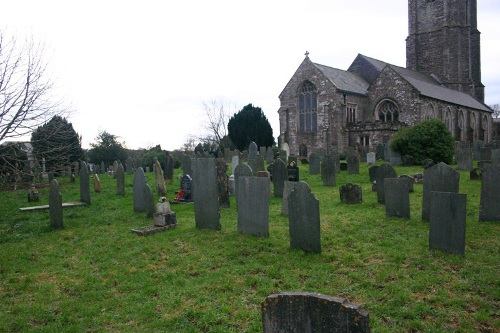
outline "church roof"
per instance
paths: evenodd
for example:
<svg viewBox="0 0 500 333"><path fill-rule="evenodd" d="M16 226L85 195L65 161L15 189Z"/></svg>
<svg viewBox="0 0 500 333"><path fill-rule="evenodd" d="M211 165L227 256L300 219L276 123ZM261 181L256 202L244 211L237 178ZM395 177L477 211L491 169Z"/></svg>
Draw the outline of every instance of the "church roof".
<svg viewBox="0 0 500 333"><path fill-rule="evenodd" d="M370 84L359 74L315 63L313 63L315 67L323 73L341 92L357 94L367 96L367 91Z"/></svg>
<svg viewBox="0 0 500 333"><path fill-rule="evenodd" d="M382 70L387 66L391 68L416 89L421 95L459 105L490 112L492 111L485 105L466 93L461 92L442 86L436 79L409 69L386 63L379 60L359 54L358 55L348 70L363 76L371 83L373 83Z"/></svg>

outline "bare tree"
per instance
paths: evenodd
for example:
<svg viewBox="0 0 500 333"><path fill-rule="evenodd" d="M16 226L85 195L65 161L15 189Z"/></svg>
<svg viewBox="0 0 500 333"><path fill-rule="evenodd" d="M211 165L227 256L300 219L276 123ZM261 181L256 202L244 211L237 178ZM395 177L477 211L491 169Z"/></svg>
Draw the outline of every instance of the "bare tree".
<svg viewBox="0 0 500 333"><path fill-rule="evenodd" d="M493 111L493 118L500 118L500 105L499 103L495 103L497 104L489 105L489 106Z"/></svg>
<svg viewBox="0 0 500 333"><path fill-rule="evenodd" d="M227 135L227 124L230 118L231 113L235 113L237 109L235 104L225 100L218 100L214 99L209 101L204 101L202 105L205 115L202 126L205 131L205 135L195 137L199 140L205 143L215 144L217 147L221 146L222 141Z"/></svg>
<svg viewBox="0 0 500 333"><path fill-rule="evenodd" d="M54 101L51 95L53 88L53 83L47 76L47 65L43 60L43 45L34 43L33 39L28 39L20 46L16 38L7 38L0 30L0 143L7 139L20 138L30 133L56 115L66 117L70 110L62 105L61 101Z"/></svg>

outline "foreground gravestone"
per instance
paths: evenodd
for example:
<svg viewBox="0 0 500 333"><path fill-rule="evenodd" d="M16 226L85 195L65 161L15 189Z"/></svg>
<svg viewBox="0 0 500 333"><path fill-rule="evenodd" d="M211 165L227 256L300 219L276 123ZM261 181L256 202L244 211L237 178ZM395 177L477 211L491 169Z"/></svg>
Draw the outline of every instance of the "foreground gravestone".
<svg viewBox="0 0 500 333"><path fill-rule="evenodd" d="M317 253L321 253L320 226L319 201L313 194L308 184L304 182L298 182L293 188L288 198L290 245L293 248L301 249L307 252Z"/></svg>
<svg viewBox="0 0 500 333"><path fill-rule="evenodd" d="M324 186L335 186L336 184L336 163L334 159L334 156L330 155L326 155L321 164L321 173L322 181Z"/></svg>
<svg viewBox="0 0 500 333"><path fill-rule="evenodd" d="M274 196L282 198L283 196L284 181L288 180L288 173L286 164L280 159L279 158L273 163L272 176L274 188Z"/></svg>
<svg viewBox="0 0 500 333"><path fill-rule="evenodd" d="M422 212L422 219L429 222L432 197L431 192L446 192L459 193L459 187L460 173L442 162L424 170L423 187Z"/></svg>
<svg viewBox="0 0 500 333"><path fill-rule="evenodd" d="M466 204L467 198L466 194L453 193L449 192L438 192L432 191L431 195L429 227L429 250L440 250L444 252L463 255L465 254L465 240L466 218Z"/></svg>
<svg viewBox="0 0 500 333"><path fill-rule="evenodd" d="M174 159L172 155L168 154L166 156L165 163L164 174L165 180L173 180L174 168Z"/></svg>
<svg viewBox="0 0 500 333"><path fill-rule="evenodd" d="M63 216L62 201L62 197L57 180L53 179L50 184L49 201L50 226L55 229L63 228Z"/></svg>
<svg viewBox="0 0 500 333"><path fill-rule="evenodd" d="M196 227L200 229L210 229L219 230L221 229L220 220L219 203L217 189L216 171L215 158L192 159L192 166L194 174L193 185L195 189L193 197L194 201L195 219Z"/></svg>
<svg viewBox="0 0 500 333"><path fill-rule="evenodd" d="M153 218L155 213L155 209L154 198L153 193L151 187L147 184L143 187L144 195L143 193L146 210L146 217L149 218Z"/></svg>
<svg viewBox="0 0 500 333"><path fill-rule="evenodd" d="M257 177L239 177L237 186L238 190L237 203L238 210L237 227L238 232L251 235L265 237L269 237L269 191L270 183L269 178Z"/></svg>
<svg viewBox="0 0 500 333"><path fill-rule="evenodd" d="M385 196L386 217L393 217L410 218L410 209L409 190L408 185L406 180L398 178L384 178Z"/></svg>
<svg viewBox="0 0 500 333"><path fill-rule="evenodd" d="M321 161L320 156L316 153L312 153L309 157L309 171L310 175L316 175L320 173L321 171L321 165L320 167Z"/></svg>
<svg viewBox="0 0 500 333"><path fill-rule="evenodd" d="M307 332L338 333L342 332L357 333L370 333L369 318L369 314L363 307L348 302L342 298L307 292L300 293L296 292L286 292L281 294L273 294L267 297L261 304L261 309L264 333L302 333Z"/></svg>
<svg viewBox="0 0 500 333"><path fill-rule="evenodd" d="M135 212L142 212L146 211L146 205L144 195L144 188L146 185L146 180L143 168L138 166L135 173L133 183L133 208Z"/></svg>
<svg viewBox="0 0 500 333"><path fill-rule="evenodd" d="M88 168L86 163L85 162L81 162L81 167L79 171L80 191L80 201L85 203L89 205L91 204L90 189L90 182Z"/></svg>
<svg viewBox="0 0 500 333"><path fill-rule="evenodd" d="M125 173L123 165L120 162L115 173L116 175L117 184L116 191L117 195L124 196L125 194Z"/></svg>
<svg viewBox="0 0 500 333"><path fill-rule="evenodd" d="M289 208L289 196L294 186L298 182L293 182L286 180L284 183L283 196L281 208L281 214L285 216L288 216Z"/></svg>
<svg viewBox="0 0 500 333"><path fill-rule="evenodd" d="M227 170L228 168L224 158L218 158L216 161L216 167L217 187L218 193L219 207L224 208L230 208L229 189L229 178L227 174Z"/></svg>
<svg viewBox="0 0 500 333"><path fill-rule="evenodd" d="M384 204L385 202L385 189L384 180L387 178L396 178L397 176L396 170L389 164L387 163L383 163L377 170L377 177L376 181L377 193L377 199L379 204Z"/></svg>
<svg viewBox="0 0 500 333"><path fill-rule="evenodd" d="M361 186L357 184L347 183L348 184L341 185L339 188L340 200L342 203L351 204L355 204L362 203L362 190Z"/></svg>
<svg viewBox="0 0 500 333"><path fill-rule="evenodd" d="M500 165L492 165L485 168L482 173L481 193L480 200L479 217L479 221L500 221Z"/></svg>

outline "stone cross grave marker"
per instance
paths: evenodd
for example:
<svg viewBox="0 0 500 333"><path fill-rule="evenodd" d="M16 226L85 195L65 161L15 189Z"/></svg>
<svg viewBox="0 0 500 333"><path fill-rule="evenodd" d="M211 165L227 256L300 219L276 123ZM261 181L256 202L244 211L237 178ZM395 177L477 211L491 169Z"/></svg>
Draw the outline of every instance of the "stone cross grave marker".
<svg viewBox="0 0 500 333"><path fill-rule="evenodd" d="M221 229L220 220L219 203L217 187L217 180L215 160L214 158L198 158L192 160L192 166L194 173L193 184L195 189L193 199L194 199L195 221L196 227L200 229L208 229L219 230Z"/></svg>
<svg viewBox="0 0 500 333"><path fill-rule="evenodd" d="M466 202L467 198L466 194L453 193L449 192L437 192L433 191L431 194L429 221L429 250L440 250L444 252L463 255L465 254L465 240L466 218Z"/></svg>
<svg viewBox="0 0 500 333"><path fill-rule="evenodd" d="M460 173L442 162L439 163L425 170L424 169L423 188L422 219L429 222L432 197L431 192L446 192L459 193L459 187Z"/></svg>
<svg viewBox="0 0 500 333"><path fill-rule="evenodd" d="M306 182L298 182L293 188L288 198L290 244L292 248L297 248L307 252L317 253L321 253L320 224L319 201L314 195Z"/></svg>

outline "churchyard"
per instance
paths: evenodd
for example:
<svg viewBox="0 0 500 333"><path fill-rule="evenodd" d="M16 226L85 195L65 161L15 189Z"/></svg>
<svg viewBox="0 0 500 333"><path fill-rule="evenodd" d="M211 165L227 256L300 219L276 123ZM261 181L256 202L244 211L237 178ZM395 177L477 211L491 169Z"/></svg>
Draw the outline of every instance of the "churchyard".
<svg viewBox="0 0 500 333"><path fill-rule="evenodd" d="M194 203L172 204L171 209L176 213L177 227L148 236L140 236L130 230L154 224L145 212L136 211L133 196L134 174L125 173L123 193L117 194L117 179L105 174L100 175L101 192L90 191L91 205L62 208L63 228L52 228L49 210L19 211L22 207L48 204L51 189L48 183L38 185L39 202L27 202L25 190L1 191L0 220L0 332L102 332L263 332L261 305L268 296L287 292L308 292L343 298L362 307L368 312L372 332L498 332L500 328L500 222L479 222L481 180L470 180L469 171L459 171L459 194L465 194L465 254L452 254L429 249L429 231L431 222L422 220L423 183L414 183L412 192L385 198L385 204L380 202L380 190L373 192L368 163L361 162L355 171L346 170L336 174L333 180L322 176L316 164L299 163L300 180L306 182L319 205L321 247L307 252L291 246L288 216L283 215L282 199L267 191L267 183L260 179L248 192L269 202L268 226L260 226L256 237L241 221L254 212L243 204L237 212L235 196L230 196L229 208L221 208L217 228L200 228L195 216L197 209L211 210L210 198L196 209ZM62 202L81 202L79 180L62 177L58 179ZM180 189L181 169L175 169L173 180L166 181L167 199L172 200ZM397 176L423 173L423 168L395 166ZM161 196L155 190L155 174L149 171L145 176L156 203ZM408 194L409 211L399 212L396 208L404 204ZM307 208L297 205L286 209L287 213ZM347 204L352 196L359 203ZM309 207L315 202L309 194ZM234 171L229 163L228 176ZM402 188L398 182L390 186Z"/></svg>

